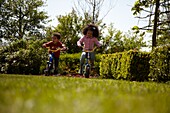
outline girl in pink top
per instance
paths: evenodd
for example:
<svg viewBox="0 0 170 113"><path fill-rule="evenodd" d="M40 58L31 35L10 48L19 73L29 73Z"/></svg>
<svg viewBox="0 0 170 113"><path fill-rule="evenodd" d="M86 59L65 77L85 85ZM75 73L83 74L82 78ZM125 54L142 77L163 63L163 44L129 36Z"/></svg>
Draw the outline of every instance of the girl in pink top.
<svg viewBox="0 0 170 113"><path fill-rule="evenodd" d="M100 47L101 45L97 38L98 36L99 38L99 32L98 27L93 24L89 24L91 25L86 26L83 31L84 36L80 39L78 40L77 45L80 47L82 47L82 43L83 45L83 50L84 50L81 55L80 60L80 67L79 74L83 74L83 65L85 60L86 54L84 51L88 50L92 50L94 49L94 45L97 45L95 46ZM91 61L92 68L94 68L93 65L94 67L95 54L93 51L91 54L90 52L91 58L90 62Z"/></svg>

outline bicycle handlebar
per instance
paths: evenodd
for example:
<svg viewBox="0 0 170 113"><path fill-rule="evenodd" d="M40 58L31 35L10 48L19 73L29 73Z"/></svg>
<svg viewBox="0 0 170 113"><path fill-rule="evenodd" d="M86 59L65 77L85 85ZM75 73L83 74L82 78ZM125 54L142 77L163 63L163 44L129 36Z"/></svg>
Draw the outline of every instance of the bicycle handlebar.
<svg viewBox="0 0 170 113"><path fill-rule="evenodd" d="M56 52L60 50L62 49L60 48L58 48L55 50L50 49L50 47L45 47L49 50L47 51Z"/></svg>
<svg viewBox="0 0 170 113"><path fill-rule="evenodd" d="M84 50L84 52L94 52L97 47L95 47L91 50ZM82 45L81 47L84 49L84 47Z"/></svg>

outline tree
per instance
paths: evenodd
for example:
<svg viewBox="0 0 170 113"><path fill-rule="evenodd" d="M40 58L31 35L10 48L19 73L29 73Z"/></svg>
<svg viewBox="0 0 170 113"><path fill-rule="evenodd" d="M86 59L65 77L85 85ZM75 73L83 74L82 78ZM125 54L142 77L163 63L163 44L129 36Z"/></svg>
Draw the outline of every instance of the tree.
<svg viewBox="0 0 170 113"><path fill-rule="evenodd" d="M103 38L103 49L104 53L112 53L126 51L133 49L133 50L135 49L139 50L142 48L140 47L144 47L146 46L146 42L143 41L144 33L140 34L141 35L137 34L136 34L130 31L126 34L122 34L124 33L119 30L116 30L113 26L112 22L107 29L108 30L108 34Z"/></svg>
<svg viewBox="0 0 170 113"><path fill-rule="evenodd" d="M111 2L105 0L82 0L84 1L80 0L77 0L77 6L75 3L75 8L79 15L85 16L84 17L84 18L89 20L90 18L91 22L91 23L95 23L95 24L102 21L105 16L106 16L113 7L111 4L113 1ZM104 17L103 17L100 19L99 20L100 13L102 9L103 4L104 6L105 1L108 3L109 3L110 7L109 5L108 10L104 16ZM82 10L82 14L81 12Z"/></svg>
<svg viewBox="0 0 170 113"><path fill-rule="evenodd" d="M45 24L49 21L46 20L48 17L44 11L40 11L39 7L40 8L41 7L46 3L41 0L1 0L0 5L0 23L1 27L0 28L0 37L1 41L3 39L10 41L20 40L21 39L27 36L37 36L41 37L42 34L41 33L45 27L44 24Z"/></svg>
<svg viewBox="0 0 170 113"><path fill-rule="evenodd" d="M170 38L169 41L167 37L168 36L164 36L165 34L167 35L168 33L170 37L170 5L170 1L168 0L136 0L136 1L133 7L132 8L133 14L137 16L140 20L148 19L148 25L138 28L138 29L142 30L146 30L152 32L152 48L154 48L157 44L157 40L161 37L159 36L164 37L165 40L168 40L168 44L170 42Z"/></svg>
<svg viewBox="0 0 170 113"><path fill-rule="evenodd" d="M68 48L67 52L70 53L80 52L81 49L77 47L77 42L81 36L82 28L88 23L85 23L89 20L86 20L86 21L82 19L82 17L77 15L74 9L69 14L62 16L64 15L60 15L57 17L58 21L59 25L58 23L57 27L55 27L54 31L55 31L60 33L62 37L61 40L69 49Z"/></svg>
<svg viewBox="0 0 170 113"><path fill-rule="evenodd" d="M143 32L139 34L137 34L131 31L128 31L128 33L124 35L123 41L124 51L127 51L132 49L133 50L139 50L143 47L146 47L146 42L144 40L145 32Z"/></svg>

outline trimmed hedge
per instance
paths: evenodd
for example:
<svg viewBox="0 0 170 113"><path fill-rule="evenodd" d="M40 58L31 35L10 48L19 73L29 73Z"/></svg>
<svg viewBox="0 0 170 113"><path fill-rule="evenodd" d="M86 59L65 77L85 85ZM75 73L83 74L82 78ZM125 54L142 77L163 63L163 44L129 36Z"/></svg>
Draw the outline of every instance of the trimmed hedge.
<svg viewBox="0 0 170 113"><path fill-rule="evenodd" d="M150 72L149 76L150 80L160 82L162 81L165 82L170 80L170 44L168 45L160 46L155 48L151 53L150 68Z"/></svg>
<svg viewBox="0 0 170 113"><path fill-rule="evenodd" d="M102 78L110 78L117 79L132 80L141 81L148 80L149 68L149 59L150 61L149 53L144 52L132 51L132 50L130 51L117 53L104 55L101 57L100 68L100 74Z"/></svg>
<svg viewBox="0 0 170 113"><path fill-rule="evenodd" d="M80 59L81 53L76 53L78 54L61 54L59 64L59 72L62 74L74 73L78 73L78 71L80 67ZM95 65L96 69L95 67L96 73L99 73L99 69L100 57L102 55L96 54Z"/></svg>
<svg viewBox="0 0 170 113"><path fill-rule="evenodd" d="M77 73L80 65L79 64L80 53L76 53L78 54L62 54L60 57L59 65L60 71L59 69L60 73L64 74L73 73Z"/></svg>

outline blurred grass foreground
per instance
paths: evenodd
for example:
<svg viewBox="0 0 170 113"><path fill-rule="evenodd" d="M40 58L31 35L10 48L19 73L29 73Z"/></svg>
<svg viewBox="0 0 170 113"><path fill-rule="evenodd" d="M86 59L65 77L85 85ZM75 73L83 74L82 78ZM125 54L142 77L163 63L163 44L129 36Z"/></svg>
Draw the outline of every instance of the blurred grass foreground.
<svg viewBox="0 0 170 113"><path fill-rule="evenodd" d="M12 75L0 75L0 113L170 113L170 83L141 82L134 82L117 80L103 79L87 79L83 78L63 77L48 77L44 76Z"/></svg>

